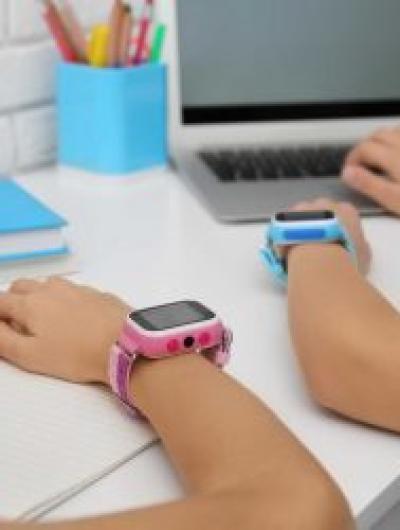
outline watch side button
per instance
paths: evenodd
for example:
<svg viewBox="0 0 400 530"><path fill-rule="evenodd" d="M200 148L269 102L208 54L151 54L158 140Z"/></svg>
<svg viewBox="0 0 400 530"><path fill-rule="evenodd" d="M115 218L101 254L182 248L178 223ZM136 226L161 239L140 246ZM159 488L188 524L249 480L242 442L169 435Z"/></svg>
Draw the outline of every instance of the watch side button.
<svg viewBox="0 0 400 530"><path fill-rule="evenodd" d="M176 353L179 349L179 342L175 339L171 339L167 344L167 349L169 353Z"/></svg>
<svg viewBox="0 0 400 530"><path fill-rule="evenodd" d="M199 338L199 342L202 347L205 347L210 344L211 338L210 334L206 332L205 332L201 334Z"/></svg>

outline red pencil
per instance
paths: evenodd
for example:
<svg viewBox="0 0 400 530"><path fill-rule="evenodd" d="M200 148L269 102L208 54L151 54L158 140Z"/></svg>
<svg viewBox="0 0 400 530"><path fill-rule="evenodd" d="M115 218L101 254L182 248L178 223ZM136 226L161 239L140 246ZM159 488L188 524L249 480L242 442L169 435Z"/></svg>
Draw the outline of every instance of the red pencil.
<svg viewBox="0 0 400 530"><path fill-rule="evenodd" d="M144 9L144 13L141 19L140 23L140 27L138 41L137 49L132 61L134 65L138 65L142 63L145 48L149 29L152 21L153 15L153 0L146 0L146 4Z"/></svg>
<svg viewBox="0 0 400 530"><path fill-rule="evenodd" d="M78 19L72 6L68 0L63 0L62 2L58 2L58 11L61 22L72 46L79 59L80 62L87 63L88 59L87 53L88 49L85 33L83 28Z"/></svg>
<svg viewBox="0 0 400 530"><path fill-rule="evenodd" d="M58 48L64 60L68 62L78 62L78 57L65 29L63 25L57 9L51 1L46 1L46 8L43 14L44 19L46 22L50 32L53 36L56 42Z"/></svg>

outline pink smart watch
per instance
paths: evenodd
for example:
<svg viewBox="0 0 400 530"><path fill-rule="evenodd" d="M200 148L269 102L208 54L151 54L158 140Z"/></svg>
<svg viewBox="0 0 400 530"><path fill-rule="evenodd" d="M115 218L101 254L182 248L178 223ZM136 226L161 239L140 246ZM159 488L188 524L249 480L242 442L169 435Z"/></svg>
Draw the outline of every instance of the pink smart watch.
<svg viewBox="0 0 400 530"><path fill-rule="evenodd" d="M185 352L201 354L207 351L207 358L219 368L223 368L229 360L232 340L232 334L229 329L225 327L217 315L199 302L191 301L178 302L136 311L128 315L120 337L111 349L109 361L109 380L114 393L133 411L140 414L135 405L133 396L129 396L129 385L130 377L136 361L139 357L156 360L184 354Z"/></svg>

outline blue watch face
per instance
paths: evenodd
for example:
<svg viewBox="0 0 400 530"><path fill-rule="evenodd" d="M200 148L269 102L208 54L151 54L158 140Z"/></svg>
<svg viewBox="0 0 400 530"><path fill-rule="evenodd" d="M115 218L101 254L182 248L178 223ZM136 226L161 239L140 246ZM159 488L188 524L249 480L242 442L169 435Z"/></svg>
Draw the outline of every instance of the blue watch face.
<svg viewBox="0 0 400 530"><path fill-rule="evenodd" d="M324 210L319 211L302 211L284 212L278 213L275 217L277 221L282 222L292 222L311 221L330 220L335 219L335 215L332 211Z"/></svg>

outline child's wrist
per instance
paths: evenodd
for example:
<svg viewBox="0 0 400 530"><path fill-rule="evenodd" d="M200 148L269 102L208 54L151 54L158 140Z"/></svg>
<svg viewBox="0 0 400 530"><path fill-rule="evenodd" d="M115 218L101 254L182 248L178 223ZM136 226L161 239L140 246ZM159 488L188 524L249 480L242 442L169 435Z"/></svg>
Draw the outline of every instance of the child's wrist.
<svg viewBox="0 0 400 530"><path fill-rule="evenodd" d="M130 376L129 389L130 395L134 397L135 403L141 412L152 422L152 405L159 400L159 396L167 395L174 391L177 385L182 380L193 377L197 374L200 366L205 365L208 367L211 364L205 360L203 356L185 352L179 355L169 358L154 360L147 359L143 357L139 357L135 363L135 367Z"/></svg>
<svg viewBox="0 0 400 530"><path fill-rule="evenodd" d="M344 247L337 243L312 243L293 246L288 249L287 255L288 271L299 262L313 260L321 258L329 257L330 260L339 259L346 255L350 260L350 256L348 252Z"/></svg>

